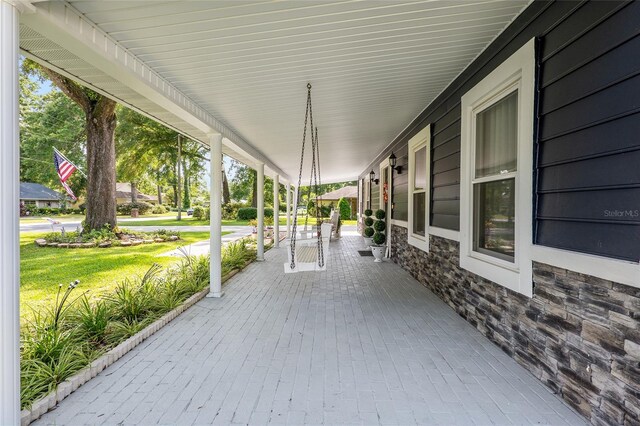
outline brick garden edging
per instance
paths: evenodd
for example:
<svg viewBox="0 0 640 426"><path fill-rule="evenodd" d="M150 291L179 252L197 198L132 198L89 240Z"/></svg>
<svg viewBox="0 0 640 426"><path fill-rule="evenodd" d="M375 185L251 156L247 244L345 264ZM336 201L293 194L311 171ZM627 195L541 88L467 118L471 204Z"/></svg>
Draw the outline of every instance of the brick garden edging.
<svg viewBox="0 0 640 426"><path fill-rule="evenodd" d="M179 306L161 317L137 333L110 350L70 377L59 384L55 390L33 403L30 409L22 409L21 414L21 426L27 426L55 407L59 403L80 387L111 365L174 319L179 315L205 297L209 292L209 287L189 297ZM244 264L241 268L233 270L222 278L223 283L230 279L249 265L253 260Z"/></svg>

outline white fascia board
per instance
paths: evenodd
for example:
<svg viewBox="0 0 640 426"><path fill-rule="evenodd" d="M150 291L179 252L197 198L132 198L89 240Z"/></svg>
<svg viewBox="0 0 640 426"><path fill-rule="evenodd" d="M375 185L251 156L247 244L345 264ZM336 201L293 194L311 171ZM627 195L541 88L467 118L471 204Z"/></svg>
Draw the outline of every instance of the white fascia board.
<svg viewBox="0 0 640 426"><path fill-rule="evenodd" d="M183 94L153 70L119 44L66 2L49 2L35 8L35 13L22 14L20 18L23 23L75 55L186 122L207 134L221 134L251 158L263 163L286 179L290 178L263 154L201 107ZM201 141L207 145L209 141Z"/></svg>

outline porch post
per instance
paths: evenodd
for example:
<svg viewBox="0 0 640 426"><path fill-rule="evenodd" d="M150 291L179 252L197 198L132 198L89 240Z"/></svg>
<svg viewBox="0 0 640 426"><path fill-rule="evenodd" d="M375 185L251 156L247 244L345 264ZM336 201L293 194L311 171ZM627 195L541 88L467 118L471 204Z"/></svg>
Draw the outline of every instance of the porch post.
<svg viewBox="0 0 640 426"><path fill-rule="evenodd" d="M258 163L257 166L257 233L257 261L264 261L264 163Z"/></svg>
<svg viewBox="0 0 640 426"><path fill-rule="evenodd" d="M10 2L0 0L0 95L0 207L0 283L0 425L20 425L20 420L19 310L19 148L18 107L18 86L19 10Z"/></svg>
<svg viewBox="0 0 640 426"><path fill-rule="evenodd" d="M273 228L274 236L274 247L279 249L279 186L280 188L279 179L279 175L276 174L274 178L273 185L274 194L273 192L274 202L273 201L274 218L274 224Z"/></svg>
<svg viewBox="0 0 640 426"><path fill-rule="evenodd" d="M291 236L291 231L290 227L291 223L291 186L289 182L287 182L286 187L286 236L288 240Z"/></svg>
<svg viewBox="0 0 640 426"><path fill-rule="evenodd" d="M222 160L222 134L213 134L209 136L210 148L210 290L207 297L219 298L223 295L221 287L221 247L222 243L221 216Z"/></svg>

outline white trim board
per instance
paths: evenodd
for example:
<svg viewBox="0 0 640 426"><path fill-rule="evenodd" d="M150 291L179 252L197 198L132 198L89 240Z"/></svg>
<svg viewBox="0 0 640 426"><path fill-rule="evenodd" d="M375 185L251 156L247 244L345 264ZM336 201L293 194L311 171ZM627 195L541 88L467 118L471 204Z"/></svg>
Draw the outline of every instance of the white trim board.
<svg viewBox="0 0 640 426"><path fill-rule="evenodd" d="M579 253L567 250L559 249L538 245L533 245L531 249L532 260L541 263L587 275L619 283L637 288L640 288L640 264L638 263L625 261L594 255Z"/></svg>
<svg viewBox="0 0 640 426"><path fill-rule="evenodd" d="M429 226L428 231L429 235L432 235L451 240L456 241L460 241L460 235L459 231L456 231L438 227Z"/></svg>

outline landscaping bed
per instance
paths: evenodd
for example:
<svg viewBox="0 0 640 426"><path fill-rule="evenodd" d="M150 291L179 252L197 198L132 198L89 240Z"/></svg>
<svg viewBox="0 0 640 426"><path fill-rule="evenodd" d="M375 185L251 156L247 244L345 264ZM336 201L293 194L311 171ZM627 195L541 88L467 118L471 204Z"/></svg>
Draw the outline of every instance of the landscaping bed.
<svg viewBox="0 0 640 426"><path fill-rule="evenodd" d="M59 232L48 233L42 238L35 239L34 243L39 247L66 248L95 248L93 247L107 248L115 246L137 246L143 244L163 243L169 241L177 241L181 238L179 232L174 231L160 230L149 232L138 232L120 228L112 230L106 225L103 229L88 232L78 231L67 232L63 230Z"/></svg>
<svg viewBox="0 0 640 426"><path fill-rule="evenodd" d="M25 422L33 421L78 387L154 332L204 295L209 284L209 256L196 257L185 257L177 264L162 272L158 264L151 267L143 277L128 277L123 279L114 290L96 298L89 298L86 291L82 292L82 283L75 281L66 286L60 286L55 304L41 309L22 327L21 356L22 385L21 390L21 403ZM247 238L224 246L222 256L222 274L226 279L255 259L256 253L252 242Z"/></svg>

